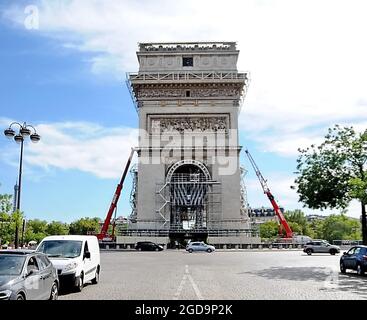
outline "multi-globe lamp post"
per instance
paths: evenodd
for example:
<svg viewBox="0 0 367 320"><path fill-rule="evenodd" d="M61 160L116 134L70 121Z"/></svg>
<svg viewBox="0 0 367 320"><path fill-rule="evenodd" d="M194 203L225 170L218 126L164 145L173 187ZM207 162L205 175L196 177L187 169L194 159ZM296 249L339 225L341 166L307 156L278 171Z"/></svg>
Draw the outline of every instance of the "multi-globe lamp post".
<svg viewBox="0 0 367 320"><path fill-rule="evenodd" d="M41 138L39 134L37 134L36 130L33 126L26 123L21 124L17 122L14 122L10 124L8 129L4 130L5 136L10 139L14 139L20 146L19 174L18 175L18 188L16 206L16 210L20 213L20 198L21 192L22 172L23 152L23 148L25 139L29 138L33 143L39 142ZM19 230L18 221L16 221L15 231L15 235L14 244L15 248L18 248L19 242ZM17 131L14 130L13 127L17 127Z"/></svg>

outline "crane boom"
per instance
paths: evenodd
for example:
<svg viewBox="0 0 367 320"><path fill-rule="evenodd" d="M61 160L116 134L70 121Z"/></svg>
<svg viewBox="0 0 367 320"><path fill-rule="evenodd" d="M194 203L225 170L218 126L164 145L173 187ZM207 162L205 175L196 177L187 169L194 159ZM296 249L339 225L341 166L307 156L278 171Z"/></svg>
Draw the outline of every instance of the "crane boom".
<svg viewBox="0 0 367 320"><path fill-rule="evenodd" d="M245 150L246 155L247 155L252 166L259 180L263 190L266 195L271 203L275 213L277 216L281 225L284 229L286 233L286 238L292 238L293 234L293 233L288 223L280 209L280 208L277 203L268 186L266 181L255 162L248 150Z"/></svg>
<svg viewBox="0 0 367 320"><path fill-rule="evenodd" d="M107 214L106 218L99 234L97 234L97 238L101 241L107 236L108 230L113 213L116 208L121 192L123 185L125 179L132 160L135 150L136 149L132 148L127 162L120 181L116 188L115 192L108 211Z"/></svg>

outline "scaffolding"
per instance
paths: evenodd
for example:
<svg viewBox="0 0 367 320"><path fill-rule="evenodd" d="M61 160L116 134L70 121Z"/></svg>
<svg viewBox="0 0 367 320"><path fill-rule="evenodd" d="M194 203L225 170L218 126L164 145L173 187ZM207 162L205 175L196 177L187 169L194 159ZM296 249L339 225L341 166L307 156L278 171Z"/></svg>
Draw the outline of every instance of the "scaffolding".
<svg viewBox="0 0 367 320"><path fill-rule="evenodd" d="M129 219L132 222L136 222L137 216L137 198L138 178L138 168L136 163L135 165L133 165L130 171L130 173L132 177L132 187L130 195L130 203L132 210Z"/></svg>
<svg viewBox="0 0 367 320"><path fill-rule="evenodd" d="M219 182L207 180L203 173L175 173L170 182L161 183L157 183L156 190L156 212L163 223L162 227L170 230L176 232L187 230L195 230L199 232L206 230L210 224L211 217L219 219L221 214L221 185Z"/></svg>
<svg viewBox="0 0 367 320"><path fill-rule="evenodd" d="M241 206L240 213L241 211L241 216L245 218L249 218L250 207L248 201L247 193L247 189L245 183L245 177L247 173L247 171L244 166L241 166L240 169L241 180L240 189L241 202Z"/></svg>

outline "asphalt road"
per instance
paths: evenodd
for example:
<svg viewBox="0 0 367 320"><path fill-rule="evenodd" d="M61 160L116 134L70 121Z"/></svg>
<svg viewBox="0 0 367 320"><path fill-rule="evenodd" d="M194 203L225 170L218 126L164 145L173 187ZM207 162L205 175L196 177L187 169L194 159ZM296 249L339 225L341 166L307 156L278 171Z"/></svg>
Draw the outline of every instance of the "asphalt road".
<svg viewBox="0 0 367 320"><path fill-rule="evenodd" d="M112 300L116 299L129 300L160 300L164 299L195 300L221 299L225 300L244 299L266 300L271 299L305 299L309 300L332 299L367 299L367 276L361 277L357 276L352 270L345 275L339 273L339 255L334 256L322 254L315 254L308 256L300 251L221 251L213 253L197 253L189 254L183 250L177 251L167 251L159 252L101 252L102 271L99 285L86 285L82 293L73 293L67 292L60 296L60 300L67 299L95 299Z"/></svg>

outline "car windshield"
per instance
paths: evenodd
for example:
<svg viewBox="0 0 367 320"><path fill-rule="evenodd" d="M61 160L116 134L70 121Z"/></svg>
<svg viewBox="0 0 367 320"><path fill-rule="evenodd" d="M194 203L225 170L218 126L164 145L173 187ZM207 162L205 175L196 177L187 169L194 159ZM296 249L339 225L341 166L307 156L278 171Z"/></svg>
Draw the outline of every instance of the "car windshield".
<svg viewBox="0 0 367 320"><path fill-rule="evenodd" d="M80 256L81 252L82 245L82 241L59 240L49 240L43 242L40 246L37 251L42 252L46 254L51 258L74 258Z"/></svg>
<svg viewBox="0 0 367 320"><path fill-rule="evenodd" d="M19 275L22 271L25 260L25 256L9 255L3 254L5 255L0 255L0 275Z"/></svg>

